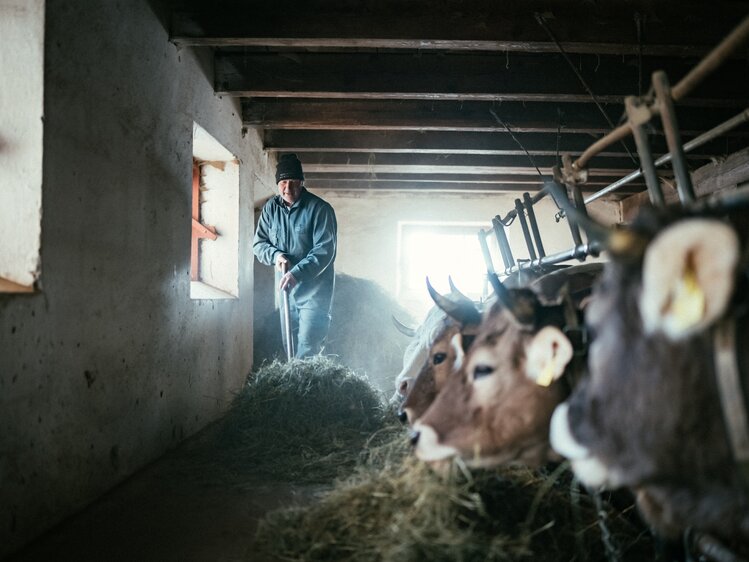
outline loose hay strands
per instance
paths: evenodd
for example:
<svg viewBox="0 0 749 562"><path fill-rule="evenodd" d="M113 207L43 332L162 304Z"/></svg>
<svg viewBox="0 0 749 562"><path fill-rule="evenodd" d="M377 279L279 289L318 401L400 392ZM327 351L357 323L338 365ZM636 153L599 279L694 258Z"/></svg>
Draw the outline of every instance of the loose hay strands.
<svg viewBox="0 0 749 562"><path fill-rule="evenodd" d="M343 470L351 472L364 445L385 423L385 412L382 398L366 379L323 356L283 363L276 361L262 367L250 379L223 420L215 440L208 449L201 452L204 460L213 466L205 469L221 472L225 480L240 484L251 477L262 476L299 483L332 481Z"/></svg>
<svg viewBox="0 0 749 562"><path fill-rule="evenodd" d="M410 457L403 457L398 445L393 445L390 460L376 468L363 463L351 478L341 482L315 505L272 512L259 525L256 548L262 559L290 561L397 561L552 560L607 560L596 521L596 509L587 495L578 499L574 514L568 495L569 474L563 466L548 476L541 472L520 468L472 472L456 461L438 472ZM632 559L648 559L654 556L649 543L640 541L640 529L614 514L608 519L611 533Z"/></svg>

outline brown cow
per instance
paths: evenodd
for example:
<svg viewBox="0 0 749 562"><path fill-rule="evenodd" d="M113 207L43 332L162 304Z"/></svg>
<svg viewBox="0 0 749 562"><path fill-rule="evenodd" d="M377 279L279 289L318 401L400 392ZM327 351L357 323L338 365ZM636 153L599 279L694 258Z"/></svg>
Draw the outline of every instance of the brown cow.
<svg viewBox="0 0 749 562"><path fill-rule="evenodd" d="M660 534L673 537L690 528L715 536L749 555L749 457L740 464L741 438L747 439L746 408L727 413L721 408L721 395L746 405L749 383L749 291L747 287L747 228L737 228L720 216L645 209L630 228L607 235L611 261L589 307L586 320L596 336L590 348L589 378L576 387L568 402L558 408L552 420L552 444L557 451L571 459L575 473L588 486L614 488L624 486L638 491L641 512ZM743 381L733 390L723 391L716 378L743 373ZM744 421L729 432L727 428L743 410ZM725 344L735 336L734 346Z"/></svg>
<svg viewBox="0 0 749 562"><path fill-rule="evenodd" d="M463 357L459 336L455 337L453 343L460 367L431 406L414 427L417 457L427 461L438 461L458 454L472 466L494 466L514 461L535 467L549 459L548 428L553 409L568 395L567 383L559 379L573 359L573 345L563 331L566 326L578 323L578 314L568 297L561 304L545 305L540 302L536 294L528 289L504 289L498 284L497 289L499 297L489 310L468 353Z"/></svg>

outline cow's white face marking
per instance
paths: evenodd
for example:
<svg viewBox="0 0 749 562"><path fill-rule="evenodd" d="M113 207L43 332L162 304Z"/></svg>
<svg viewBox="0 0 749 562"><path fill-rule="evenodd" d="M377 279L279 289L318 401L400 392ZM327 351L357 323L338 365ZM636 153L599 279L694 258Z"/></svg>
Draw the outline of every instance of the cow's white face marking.
<svg viewBox="0 0 749 562"><path fill-rule="evenodd" d="M454 448L440 444L436 433L430 426L421 424L417 421L413 428L419 435L415 451L417 457L424 461L429 462L437 461L449 458L457 455L458 451Z"/></svg>
<svg viewBox="0 0 749 562"><path fill-rule="evenodd" d="M615 484L607 467L584 446L577 441L571 433L568 418L568 406L566 402L558 405L552 416L550 427L550 442L552 447L556 452L569 459L573 470L577 478L585 485L592 488L611 487Z"/></svg>

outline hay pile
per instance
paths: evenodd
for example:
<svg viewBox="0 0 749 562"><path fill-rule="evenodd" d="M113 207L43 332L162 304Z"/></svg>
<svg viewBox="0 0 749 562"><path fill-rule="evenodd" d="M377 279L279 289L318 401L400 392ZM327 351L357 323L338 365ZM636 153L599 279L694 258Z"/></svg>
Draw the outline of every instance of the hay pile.
<svg viewBox="0 0 749 562"><path fill-rule="evenodd" d="M316 505L275 511L267 515L258 528L256 552L262 560L313 561L411 561L576 560L632 560L653 559L654 554L649 538L642 529L608 507L607 531L601 532L591 498L570 488L568 473L560 477L561 470L552 476L521 469L470 473L455 462L444 475L437 474L418 461L407 459L382 470L364 470L339 485Z"/></svg>
<svg viewBox="0 0 749 562"><path fill-rule="evenodd" d="M328 482L343 472L352 470L365 443L384 426L386 418L382 396L361 376L323 356L286 363L274 362L262 367L252 376L223 421L210 454L231 474L235 474L239 480L248 474L269 476L296 482Z"/></svg>
<svg viewBox="0 0 749 562"><path fill-rule="evenodd" d="M334 357L340 363L358 372L362 372L375 387L386 393L392 393L395 377L402 367L403 353L409 342L408 338L396 330L391 319L393 314L406 324L415 324L405 310L377 284L371 281L338 273L336 277L336 284L332 312L332 322L326 345L323 353ZM254 338L255 364L259 365L285 357L281 340L279 315L277 311L269 310L256 320ZM272 300L272 294L267 297Z"/></svg>

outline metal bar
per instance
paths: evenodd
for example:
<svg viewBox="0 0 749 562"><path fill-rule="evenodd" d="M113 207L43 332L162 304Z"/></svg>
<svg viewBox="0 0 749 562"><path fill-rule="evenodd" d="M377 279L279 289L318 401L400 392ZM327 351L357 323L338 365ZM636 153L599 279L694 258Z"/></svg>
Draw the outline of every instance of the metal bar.
<svg viewBox="0 0 749 562"><path fill-rule="evenodd" d="M287 360L290 361L294 358L294 346L291 325L291 317L288 291L284 290L283 289L282 294L284 326L284 331L287 356ZM284 275L287 270L287 264L282 262L281 270Z"/></svg>
<svg viewBox="0 0 749 562"><path fill-rule="evenodd" d="M672 88L672 96L675 101L682 99L690 92L710 73L718 67L737 49L749 38L749 16L748 16L706 56L677 84Z"/></svg>
<svg viewBox="0 0 749 562"><path fill-rule="evenodd" d="M496 236L505 267L506 268L511 267L515 265L515 261L512 254L504 227L504 226L497 216L492 221L493 228Z"/></svg>
<svg viewBox="0 0 749 562"><path fill-rule="evenodd" d="M725 133L748 121L749 121L749 107L741 113L686 143L682 146L685 152L689 152L711 141ZM642 176L642 170L637 170L620 179L606 187L592 194L585 199L585 203L587 204L616 190L620 187ZM654 162L656 167L671 161L671 153L662 156Z"/></svg>
<svg viewBox="0 0 749 562"><path fill-rule="evenodd" d="M528 250L530 260L537 259L537 256L526 220L523 204L519 198L515 198L515 208L518 218Z"/></svg>
<svg viewBox="0 0 749 562"><path fill-rule="evenodd" d="M666 74L662 71L655 71L652 76L652 81L666 138L669 151L672 156L672 166L676 179L679 198L683 205L689 204L695 200L695 195L690 176L686 163L686 159L676 118L675 110L670 87Z"/></svg>
<svg viewBox="0 0 749 562"><path fill-rule="evenodd" d="M533 201L528 192L523 193L526 215L527 213L528 218L535 241L536 248L540 257L544 257L546 255L544 249L540 232L533 207Z"/></svg>
<svg viewBox="0 0 749 562"><path fill-rule="evenodd" d="M741 45L749 36L749 16L742 21L740 25L736 28L689 72L673 89L673 100L680 100L695 87L711 72L716 68ZM591 158L608 146L624 138L631 133L630 125L626 124L618 127L589 147L572 165L575 169L584 169Z"/></svg>
<svg viewBox="0 0 749 562"><path fill-rule="evenodd" d="M628 117L629 123L632 129L641 163L641 168L644 175L651 203L655 206L660 207L665 206L665 200L660 185L653 160L652 154L646 132L644 128L644 122L650 119L651 113L645 102L633 96L629 96L625 98L625 106Z"/></svg>
<svg viewBox="0 0 749 562"><path fill-rule="evenodd" d="M552 265L575 259L588 256L598 256L603 249L597 241L594 241L576 246L564 251L534 260L525 261L518 265L513 266L500 273L502 275L509 275L521 270L536 268L546 265Z"/></svg>
<svg viewBox="0 0 749 562"><path fill-rule="evenodd" d="M531 198L532 204L534 204L546 197L547 193L545 189L541 187ZM503 223L515 218L517 216L517 212L513 209L514 210L509 211L507 215L503 218L498 219Z"/></svg>
<svg viewBox="0 0 749 562"><path fill-rule="evenodd" d="M478 236L479 242L488 273L495 273L494 265L486 239L487 233L480 229Z"/></svg>

